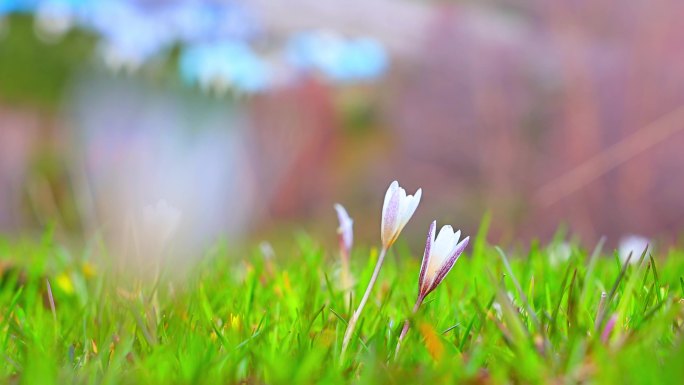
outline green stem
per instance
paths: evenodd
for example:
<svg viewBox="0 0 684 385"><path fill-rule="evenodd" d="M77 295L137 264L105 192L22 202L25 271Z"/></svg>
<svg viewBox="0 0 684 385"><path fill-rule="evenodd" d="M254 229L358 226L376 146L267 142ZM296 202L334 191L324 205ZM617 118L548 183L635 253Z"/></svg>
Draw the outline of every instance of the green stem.
<svg viewBox="0 0 684 385"><path fill-rule="evenodd" d="M378 258L374 271L367 287L364 295L358 307L352 316L348 324L343 341L340 362L344 362L344 356L352 336L361 313L365 306L372 290L376 282L388 248L383 247L380 252Z"/></svg>
<svg viewBox="0 0 684 385"><path fill-rule="evenodd" d="M397 358L401 345L401 344L407 333L409 329L410 325L410 323L408 319L407 319L404 324L402 331L398 339L397 344L395 351L395 359ZM419 295L419 296L414 306L412 313L412 316L416 314L424 299L424 297Z"/></svg>

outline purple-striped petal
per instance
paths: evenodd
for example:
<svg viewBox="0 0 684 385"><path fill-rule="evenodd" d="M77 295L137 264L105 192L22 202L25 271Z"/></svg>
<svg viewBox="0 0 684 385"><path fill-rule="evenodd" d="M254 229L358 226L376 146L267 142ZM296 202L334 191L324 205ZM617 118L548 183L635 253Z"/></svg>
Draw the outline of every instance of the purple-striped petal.
<svg viewBox="0 0 684 385"><path fill-rule="evenodd" d="M387 247L393 242L394 235L399 219L400 197L398 193L399 191L399 186L397 181L393 181L389 187L386 193L382 211L381 232L382 241L384 246Z"/></svg>
<svg viewBox="0 0 684 385"><path fill-rule="evenodd" d="M421 294L426 295L427 286L425 284L425 275L429 264L430 258L430 254L432 246L434 242L434 235L436 227L436 221L433 221L430 226L428 231L424 255L422 260L419 278L419 295Z"/></svg>

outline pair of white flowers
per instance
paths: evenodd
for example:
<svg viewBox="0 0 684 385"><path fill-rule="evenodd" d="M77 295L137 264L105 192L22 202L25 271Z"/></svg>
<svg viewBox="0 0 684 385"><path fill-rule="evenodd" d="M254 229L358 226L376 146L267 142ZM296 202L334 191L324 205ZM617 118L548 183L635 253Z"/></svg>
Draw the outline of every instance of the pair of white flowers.
<svg viewBox="0 0 684 385"><path fill-rule="evenodd" d="M419 278L419 296L423 297L436 288L446 276L464 250L469 241L469 237L460 240L461 230L454 232L451 225L446 225L441 228L438 234L435 233L437 221L433 221L429 228ZM418 206L422 195L422 189L418 189L414 195L407 195L405 189L399 186L398 181L393 181L386 192L382 211L381 234L383 249L388 249L397 239L401 232L412 216ZM339 223L338 233L340 240L340 247L344 255L348 256L352 247L353 239L353 221L342 205L336 203L335 208L337 212Z"/></svg>
<svg viewBox="0 0 684 385"><path fill-rule="evenodd" d="M343 356L359 316L377 279L379 271L387 251L397 239L403 229L413 215L420 201L423 192L419 188L414 195L407 195L405 189L400 187L397 181L393 181L386 192L382 211L381 230L382 248L377 261L375 270L359 306L350 319L345 336L342 349ZM468 243L469 237L460 240L461 232L453 230L452 226L446 225L436 234L436 220L429 227L426 244L418 280L418 297L414 309L414 313L418 309L425 297L439 285L450 271ZM338 204L335 206L340 224L338 231L342 256L348 256L351 249L353 238L352 220L342 206ZM399 339L401 340L409 327L407 322Z"/></svg>

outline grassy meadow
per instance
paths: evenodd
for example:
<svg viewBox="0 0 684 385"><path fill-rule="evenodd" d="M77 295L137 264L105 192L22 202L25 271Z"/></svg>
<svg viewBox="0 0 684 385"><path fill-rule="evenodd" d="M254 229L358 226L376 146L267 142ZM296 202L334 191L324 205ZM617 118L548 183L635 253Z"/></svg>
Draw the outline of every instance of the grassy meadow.
<svg viewBox="0 0 684 385"><path fill-rule="evenodd" d="M234 255L226 244L218 243L184 280L167 278L162 269L158 279L144 281L131 272L107 273L107 264L95 259L96 245L74 254L46 236L40 241L1 241L0 333L0 378L3 383L58 384L201 384L246 383L286 384L303 383L453 383L492 384L539 383L566 384L586 383L627 384L678 383L684 376L684 346L680 329L684 320L684 252L675 249L655 255L632 256L637 263L622 263L612 251L600 246L588 251L571 244L567 260L555 254L569 244L531 245L525 250L503 250L485 243L482 235L476 236L443 283L429 295L416 316L397 356L394 352L398 336L415 300L422 250L410 250L402 241L393 246L343 361L339 353L346 324L373 271L377 249L357 247L351 257L351 271L356 283L351 291L340 288L337 250L325 250L307 235L295 235L297 247L288 255L280 253L265 257L256 247L251 254Z"/></svg>

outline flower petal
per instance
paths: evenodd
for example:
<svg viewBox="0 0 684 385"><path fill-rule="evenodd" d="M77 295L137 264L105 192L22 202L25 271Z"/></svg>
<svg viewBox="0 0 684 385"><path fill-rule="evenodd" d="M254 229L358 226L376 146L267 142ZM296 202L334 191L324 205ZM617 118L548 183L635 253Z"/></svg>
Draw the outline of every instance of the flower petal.
<svg viewBox="0 0 684 385"><path fill-rule="evenodd" d="M437 273L435 278L430 287L430 291L434 290L442 281L453 267L456 261L460 256L469 242L469 237L466 237L456 246L453 252L442 265Z"/></svg>
<svg viewBox="0 0 684 385"><path fill-rule="evenodd" d="M451 247L448 253L446 254L450 256L456 249L460 245L459 240L460 240L461 232L462 231L458 230L452 235Z"/></svg>
<svg viewBox="0 0 684 385"><path fill-rule="evenodd" d="M407 196L404 210L402 214L402 224L401 229L405 226L415 212L420 202L422 194L422 190L420 187L413 196Z"/></svg>
<svg viewBox="0 0 684 385"><path fill-rule="evenodd" d="M399 220L400 197L398 193L399 186L397 181L393 181L386 192L382 211L381 230L381 235L383 244L386 248L392 243L394 234Z"/></svg>
<svg viewBox="0 0 684 385"><path fill-rule="evenodd" d="M419 278L419 295L423 295L427 294L428 287L425 283L425 277L430 260L431 250L433 245L435 241L435 235L436 221L433 221L430 226L428 231L425 249L421 265L420 273Z"/></svg>
<svg viewBox="0 0 684 385"><path fill-rule="evenodd" d="M436 238L435 245L432 254L436 256L438 260L437 262L440 264L450 255L450 253L454 248L455 244L453 241L453 236L454 234L452 226L448 225L444 225L440 230Z"/></svg>
<svg viewBox="0 0 684 385"><path fill-rule="evenodd" d="M337 203L334 206L337 213L339 224L338 233L342 238L345 247L348 252L351 248L353 243L353 221L349 215L344 207L341 204Z"/></svg>

